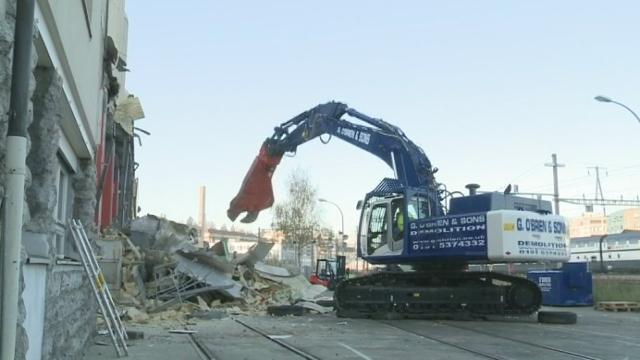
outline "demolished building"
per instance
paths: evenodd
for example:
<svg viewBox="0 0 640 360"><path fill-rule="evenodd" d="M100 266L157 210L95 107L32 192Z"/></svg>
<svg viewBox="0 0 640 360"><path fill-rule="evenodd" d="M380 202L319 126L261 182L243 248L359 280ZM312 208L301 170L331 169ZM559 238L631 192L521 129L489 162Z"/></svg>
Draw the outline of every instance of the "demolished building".
<svg viewBox="0 0 640 360"><path fill-rule="evenodd" d="M317 304L318 300L328 301L325 287L311 284L304 276L291 269L267 265L262 262L273 247L273 243L261 241L256 243L244 253L230 252L223 241L218 241L212 247L198 248L197 229L156 216L148 215L133 220L127 234L120 232L105 234L99 243L103 254L98 258L117 303L126 309L128 320L134 323L165 322L184 321L188 317L209 319L234 314L266 315L274 307L297 305L302 309L318 312L330 312L332 308ZM120 264L114 270L111 264Z"/></svg>

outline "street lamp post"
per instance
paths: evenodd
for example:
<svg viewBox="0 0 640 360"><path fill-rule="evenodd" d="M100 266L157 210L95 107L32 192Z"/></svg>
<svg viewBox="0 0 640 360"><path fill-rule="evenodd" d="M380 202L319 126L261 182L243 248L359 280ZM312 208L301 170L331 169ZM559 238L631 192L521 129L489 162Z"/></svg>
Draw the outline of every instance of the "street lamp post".
<svg viewBox="0 0 640 360"><path fill-rule="evenodd" d="M640 122L640 118L632 109L625 105L619 102L612 100L612 99L605 96L599 95L594 98L596 101L608 103L613 103L618 105L626 109L627 110Z"/></svg>
<svg viewBox="0 0 640 360"><path fill-rule="evenodd" d="M341 218L341 233L338 241L343 243L344 239L344 220L343 213L340 207L335 203L330 201L323 198L319 198L318 201L328 203L333 205L339 210ZM339 246L338 248L338 243L336 243L335 255L338 256L338 252Z"/></svg>

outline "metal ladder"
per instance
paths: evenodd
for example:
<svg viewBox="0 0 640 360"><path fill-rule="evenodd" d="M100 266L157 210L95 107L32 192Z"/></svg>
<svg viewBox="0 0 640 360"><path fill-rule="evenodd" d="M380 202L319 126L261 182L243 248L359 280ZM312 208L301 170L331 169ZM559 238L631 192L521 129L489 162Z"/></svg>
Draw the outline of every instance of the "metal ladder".
<svg viewBox="0 0 640 360"><path fill-rule="evenodd" d="M77 248L81 256L83 266L89 278L90 283L109 332L114 347L115 347L118 357L128 356L128 351L126 342L127 338L127 333L119 317L110 292L96 258L86 233L80 221L73 218L69 225Z"/></svg>

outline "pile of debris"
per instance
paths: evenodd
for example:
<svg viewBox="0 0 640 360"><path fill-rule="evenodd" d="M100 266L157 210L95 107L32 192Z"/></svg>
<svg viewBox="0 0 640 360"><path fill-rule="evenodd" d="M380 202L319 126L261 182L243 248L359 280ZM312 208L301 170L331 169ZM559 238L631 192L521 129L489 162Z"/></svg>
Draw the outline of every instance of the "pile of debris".
<svg viewBox="0 0 640 360"><path fill-rule="evenodd" d="M139 323L160 323L184 322L191 318L211 319L224 317L230 314L242 314L261 315L269 313L278 314L278 306L288 306L296 304L296 308L321 313L333 311L330 306L331 298L324 286L311 284L304 276L288 269L264 264L262 261L272 248L272 243L258 242L244 254L230 254L225 242L219 242L207 249L197 247L197 230L188 226L150 215L133 220L128 236L122 232L106 231L99 242L99 262L114 296L114 300L126 309L128 321Z"/></svg>

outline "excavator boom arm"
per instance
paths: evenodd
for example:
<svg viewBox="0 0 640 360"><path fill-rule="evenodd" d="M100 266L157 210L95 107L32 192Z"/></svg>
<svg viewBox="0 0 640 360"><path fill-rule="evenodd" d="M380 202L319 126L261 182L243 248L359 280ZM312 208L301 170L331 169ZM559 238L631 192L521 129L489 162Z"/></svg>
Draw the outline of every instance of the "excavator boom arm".
<svg viewBox="0 0 640 360"><path fill-rule="evenodd" d="M247 216L241 222L253 222L260 211L273 205L273 196L271 177L281 158L286 152L295 152L299 145L326 134L339 138L378 157L394 170L397 179L407 186L422 187L437 195L437 185L433 176L437 169L433 169L430 162L422 149L407 138L399 128L380 119L372 118L338 102L330 102L315 107L300 114L276 127L273 135L266 139L244 180L238 195L232 200L228 212L228 217L234 221L240 213L247 212ZM342 117L348 115L363 122L368 125L359 125Z"/></svg>

